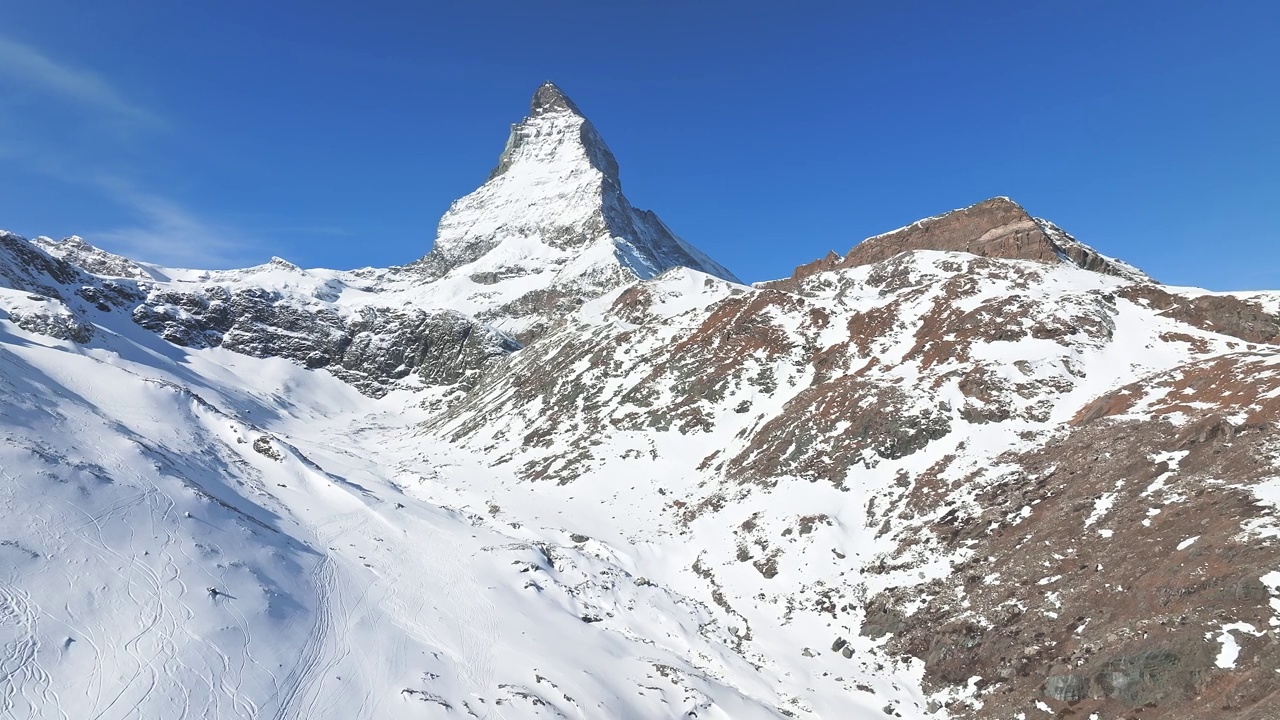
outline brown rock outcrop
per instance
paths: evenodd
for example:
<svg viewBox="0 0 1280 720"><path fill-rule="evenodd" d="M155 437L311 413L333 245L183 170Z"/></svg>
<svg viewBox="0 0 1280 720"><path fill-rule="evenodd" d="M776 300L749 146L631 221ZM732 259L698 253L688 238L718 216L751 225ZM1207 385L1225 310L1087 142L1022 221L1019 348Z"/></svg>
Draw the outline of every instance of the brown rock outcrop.
<svg viewBox="0 0 1280 720"><path fill-rule="evenodd" d="M800 280L823 271L880 263L904 252L923 250L965 252L985 257L1036 261L1046 263L1070 262L1084 269L1134 280L1148 280L1140 271L1098 253L1047 221L1034 218L1022 207L1007 197L997 197L938 216L923 219L897 230L863 240L842 258L832 253L821 259L798 267L789 278L763 285L793 291Z"/></svg>

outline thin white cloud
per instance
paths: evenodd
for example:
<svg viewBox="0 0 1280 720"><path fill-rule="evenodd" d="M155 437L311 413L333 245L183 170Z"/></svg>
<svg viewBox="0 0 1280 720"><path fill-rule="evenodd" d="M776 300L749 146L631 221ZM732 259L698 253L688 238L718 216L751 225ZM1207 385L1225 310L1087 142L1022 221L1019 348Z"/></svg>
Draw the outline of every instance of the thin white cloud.
<svg viewBox="0 0 1280 720"><path fill-rule="evenodd" d="M57 62L33 47L0 36L0 74L40 92L68 100L93 110L109 113L119 119L140 125L156 126L164 124L160 117L144 107L129 101L108 81L97 73Z"/></svg>
<svg viewBox="0 0 1280 720"><path fill-rule="evenodd" d="M102 173L95 172L93 159L67 151L61 144L43 141L38 134L11 131L6 126L0 136L0 161L16 163L28 171L98 191L129 212L133 221L95 232L84 232L89 242L140 261L173 267L220 268L240 266L265 259L259 257L263 245L239 230L207 220L175 201L145 190L124 179L127 168L115 167ZM92 128L113 127L134 130L162 128L167 124L159 115L127 98L113 83L99 73L67 63L33 47L0 34L0 104L5 87L19 88L91 114ZM25 125L13 111L0 113L0 125ZM15 136L19 141L8 145Z"/></svg>
<svg viewBox="0 0 1280 720"><path fill-rule="evenodd" d="M99 178L94 183L102 188L117 202L133 211L137 218L136 223L122 227L89 233L85 237L91 243L136 260L171 267L204 268L210 269L240 267L267 259L258 257L263 245L241 232L205 221L181 205L168 199L139 190L116 178Z"/></svg>

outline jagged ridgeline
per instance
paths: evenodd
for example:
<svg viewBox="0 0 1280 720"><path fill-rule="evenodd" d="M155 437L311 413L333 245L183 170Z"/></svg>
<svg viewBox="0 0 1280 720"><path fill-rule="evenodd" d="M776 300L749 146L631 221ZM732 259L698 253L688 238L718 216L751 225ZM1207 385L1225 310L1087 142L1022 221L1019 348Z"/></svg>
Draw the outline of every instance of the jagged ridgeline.
<svg viewBox="0 0 1280 720"><path fill-rule="evenodd" d="M16 717L529 718L1148 718L1280 718L1280 520L1280 292L1222 293L1163 285L1005 198L994 198L866 239L765 282L747 285L623 196L618 161L576 104L552 83L539 87L485 183L447 210L429 254L399 267L305 270L281 258L244 270L175 269L113 254L75 237L59 241L0 233L0 663L4 711Z"/></svg>

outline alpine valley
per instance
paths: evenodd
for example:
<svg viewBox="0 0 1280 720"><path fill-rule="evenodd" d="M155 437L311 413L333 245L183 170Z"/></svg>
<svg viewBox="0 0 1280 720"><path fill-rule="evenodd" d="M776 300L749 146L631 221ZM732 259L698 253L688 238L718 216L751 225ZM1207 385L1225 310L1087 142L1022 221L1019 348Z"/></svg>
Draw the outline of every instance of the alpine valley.
<svg viewBox="0 0 1280 720"><path fill-rule="evenodd" d="M175 269L114 255L75 237L59 241L0 233L0 714L6 718L116 719L297 718L843 719L848 718L1278 718L1280 706L1280 292L1222 293L1164 285L1002 197L919 221L812 262L775 281L746 285L623 195L618 163L595 128L557 87L542 85L487 181L447 210L430 253L403 266L345 271L302 269L283 259L231 272Z"/></svg>

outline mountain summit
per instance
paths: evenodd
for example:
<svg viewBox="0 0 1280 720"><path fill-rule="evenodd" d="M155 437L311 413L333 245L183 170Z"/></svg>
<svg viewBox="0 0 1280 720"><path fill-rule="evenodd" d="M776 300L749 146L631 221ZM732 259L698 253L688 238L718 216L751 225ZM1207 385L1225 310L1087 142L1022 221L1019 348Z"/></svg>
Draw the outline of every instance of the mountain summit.
<svg viewBox="0 0 1280 720"><path fill-rule="evenodd" d="M618 164L601 136L572 100L553 84L547 82L534 92L528 116L513 126L496 167L482 187L455 202L440 220L434 250L411 266L431 280L456 283L459 294L482 292L502 300L488 318L522 336L528 336L540 322L578 307L582 302L633 281L653 277L679 265L736 282L730 271L678 237L653 212L636 209L622 193Z"/></svg>
<svg viewBox="0 0 1280 720"><path fill-rule="evenodd" d="M536 90L531 102L530 116L537 116L552 112L570 112L582 116L581 112L578 108L563 92L558 86L548 80Z"/></svg>
<svg viewBox="0 0 1280 720"><path fill-rule="evenodd" d="M1031 260L1042 262L1069 262L1085 269L1134 280L1150 280L1145 274L1130 265L1103 255L1072 237L1048 221L1033 217L1020 205L1007 197L995 197L965 208L921 220L903 228L867 239L853 248L845 258L847 266L869 265L908 250L960 251L988 257Z"/></svg>
<svg viewBox="0 0 1280 720"><path fill-rule="evenodd" d="M919 220L901 228L865 239L843 256L832 253L823 258L797 268L792 278L768 284L785 288L799 279L827 270L872 265L905 252L924 250L947 252L963 252L985 257L1015 260L1027 260L1050 264L1067 263L1091 271L1139 282L1152 282L1151 278L1139 269L1120 260L1106 256L1076 239L1051 222L1031 215L1019 204L1007 197L995 197L967 207Z"/></svg>

